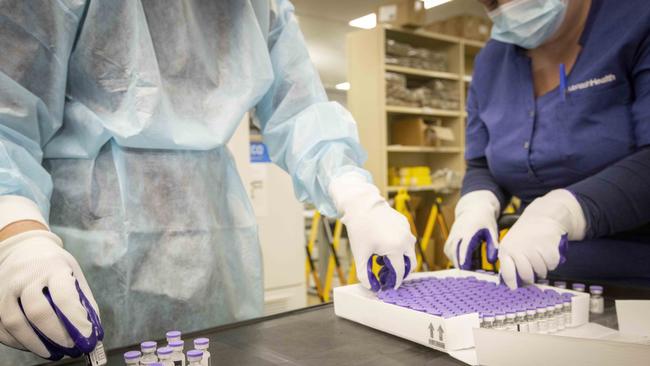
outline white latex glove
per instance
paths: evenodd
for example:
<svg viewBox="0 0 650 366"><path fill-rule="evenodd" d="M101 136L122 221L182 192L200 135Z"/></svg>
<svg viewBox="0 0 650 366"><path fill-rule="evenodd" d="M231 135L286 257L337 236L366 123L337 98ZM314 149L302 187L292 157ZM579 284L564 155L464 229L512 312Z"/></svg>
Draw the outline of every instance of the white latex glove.
<svg viewBox="0 0 650 366"><path fill-rule="evenodd" d="M501 242L499 250L500 272L502 279L509 287L514 289L520 285L534 283L534 274L541 278L546 278L548 270L553 270L565 260L565 253L569 240L581 240L585 237L586 221L581 206L572 193L560 188L534 200L526 209Z"/></svg>
<svg viewBox="0 0 650 366"><path fill-rule="evenodd" d="M93 350L99 340L103 338L98 309L89 287L77 262L68 252L63 249L61 239L50 231L42 230L33 230L18 234L0 242L0 342L11 347L30 351L44 358L57 360L65 356L78 357ZM16 221L29 220L36 221L46 226L38 208L31 200L16 196L0 196L0 229Z"/></svg>
<svg viewBox="0 0 650 366"><path fill-rule="evenodd" d="M339 176L332 181L329 187L329 192L338 210L342 215L342 221L346 226L356 266L357 276L360 282L367 288L377 291L383 285L397 289L408 272L404 257L408 258L410 268L414 268L417 262L414 249L415 239L411 232L409 223L403 215L393 209L379 193L377 187L370 183L360 174L352 172ZM384 256L381 260L385 263L385 269L382 273L387 276L381 279L382 285L372 275L369 265L373 255Z"/></svg>
<svg viewBox="0 0 650 366"><path fill-rule="evenodd" d="M496 247L498 243L498 230L497 221L500 211L500 204L496 196L488 190L481 190L468 193L462 196L455 207L455 220L444 247L444 252L457 269L470 269L472 253L485 240L488 244L488 259L492 262L496 261Z"/></svg>

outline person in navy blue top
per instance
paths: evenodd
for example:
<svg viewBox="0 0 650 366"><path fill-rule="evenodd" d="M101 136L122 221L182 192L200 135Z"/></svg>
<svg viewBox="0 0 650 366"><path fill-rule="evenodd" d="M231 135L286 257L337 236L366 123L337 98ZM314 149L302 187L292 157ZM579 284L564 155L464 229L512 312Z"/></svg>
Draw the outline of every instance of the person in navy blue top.
<svg viewBox="0 0 650 366"><path fill-rule="evenodd" d="M494 23L491 39L477 57L467 103L466 154L467 169L453 227L444 251L457 267L466 268L470 265L470 253L484 240L488 242L490 260L500 259L502 280L511 287L533 282L536 277L546 277L549 271L556 276L587 280L605 280L650 285L650 1L640 0L619 2L599 0L481 0ZM513 195L521 199L521 217L497 245L497 217Z"/></svg>

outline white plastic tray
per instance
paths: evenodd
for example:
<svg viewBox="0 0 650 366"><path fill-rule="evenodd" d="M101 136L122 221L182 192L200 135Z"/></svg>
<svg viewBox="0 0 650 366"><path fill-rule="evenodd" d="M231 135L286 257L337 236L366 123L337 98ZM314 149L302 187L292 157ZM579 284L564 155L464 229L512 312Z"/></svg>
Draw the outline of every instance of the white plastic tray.
<svg viewBox="0 0 650 366"><path fill-rule="evenodd" d="M472 328L479 328L479 320L478 313L467 314L447 319L395 305L386 303L378 299L375 293L366 289L358 284L334 288L334 306L336 315L437 350L448 352L471 348L475 346ZM568 292L575 295L572 299L572 327L579 326L588 322L589 314L589 294L547 286L537 285L542 289L551 288L558 292ZM498 276L454 269L439 271L414 273L408 279L431 277L461 277L474 276L479 279L498 283Z"/></svg>

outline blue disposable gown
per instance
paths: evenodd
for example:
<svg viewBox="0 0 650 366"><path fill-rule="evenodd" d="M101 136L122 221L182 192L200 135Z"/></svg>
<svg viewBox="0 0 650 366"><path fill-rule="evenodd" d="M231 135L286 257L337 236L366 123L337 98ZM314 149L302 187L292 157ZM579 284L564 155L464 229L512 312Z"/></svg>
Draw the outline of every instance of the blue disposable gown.
<svg viewBox="0 0 650 366"><path fill-rule="evenodd" d="M260 315L263 303L262 268L254 215L226 144L246 111L254 109L273 161L291 174L298 199L312 201L323 214L337 214L326 189L332 177L353 170L369 175L359 167L365 158L352 116L338 104L329 102L309 57L290 2L281 0L158 1L86 1L80 0L32 1L14 0L0 3L0 194L18 194L34 200L81 265L99 303L108 348L159 337L170 328L191 331ZM16 356L15 352L2 347L1 360Z"/></svg>

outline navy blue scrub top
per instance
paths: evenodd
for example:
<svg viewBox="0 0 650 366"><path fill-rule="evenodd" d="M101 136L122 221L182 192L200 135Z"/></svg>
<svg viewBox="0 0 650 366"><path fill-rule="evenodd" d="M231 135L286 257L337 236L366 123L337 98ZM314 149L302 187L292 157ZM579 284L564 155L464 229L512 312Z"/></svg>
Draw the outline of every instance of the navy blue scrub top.
<svg viewBox="0 0 650 366"><path fill-rule="evenodd" d="M491 40L475 59L475 70L467 102L466 160L486 158L491 175L501 188L527 203L553 189L565 188L593 175L650 143L650 2L645 0L630 0L623 2L594 0L580 42L582 49L567 78L567 87L564 91L558 87L536 99L534 93L531 61L525 50L514 45Z"/></svg>
<svg viewBox="0 0 650 366"><path fill-rule="evenodd" d="M618 280L650 286L650 151L650 0L609 1L593 0L585 28L579 42L583 48L567 78L566 89L557 88L535 99L531 63L523 48L491 40L477 57L467 105L466 156L468 167L463 184L463 194L473 190L488 189L495 193L503 205L510 194L522 199L524 205L554 189L563 188L574 193L587 219L586 240L569 244L566 262L549 274L567 278L593 280L599 279Z"/></svg>

